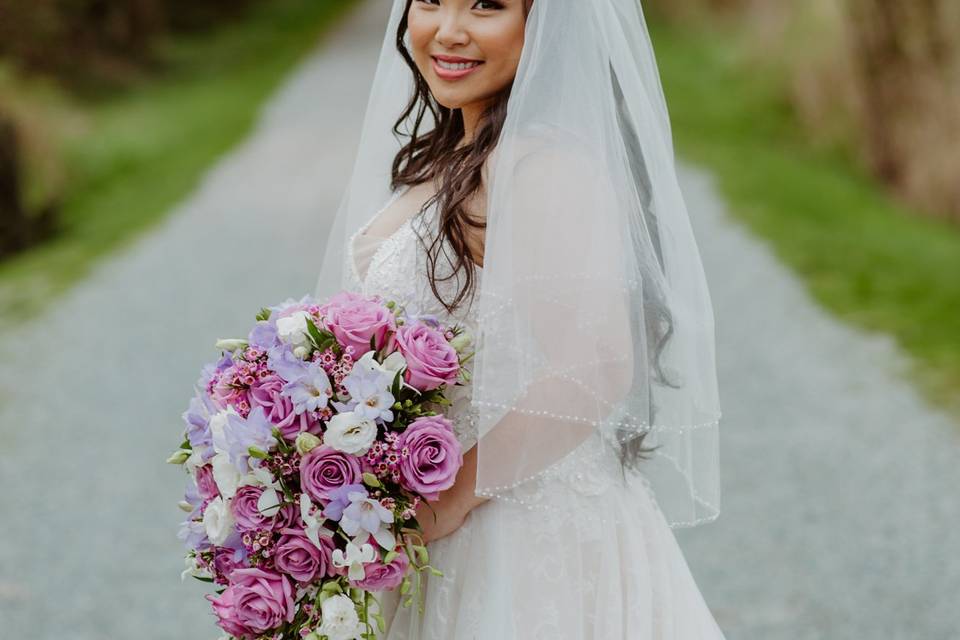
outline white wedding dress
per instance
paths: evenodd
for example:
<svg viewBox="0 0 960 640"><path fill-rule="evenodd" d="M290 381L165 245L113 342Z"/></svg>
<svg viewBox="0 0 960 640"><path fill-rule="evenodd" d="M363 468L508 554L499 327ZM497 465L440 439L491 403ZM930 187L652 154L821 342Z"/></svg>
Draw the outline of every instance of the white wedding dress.
<svg viewBox="0 0 960 640"><path fill-rule="evenodd" d="M385 640L717 640L725 638L699 590L646 478L640 472L623 472L615 451L599 439L589 439L548 472L543 482L524 490L538 492L537 501L552 508L545 512L501 499L489 500L469 513L461 529L428 545L431 564L444 572L442 578L424 573L424 610L400 606L398 593L378 593L388 624ZM411 303L422 313L431 313L447 324L459 323L474 330L476 322L475 310L467 309L451 317L433 296L427 277L426 254L416 235L414 224L429 237L435 232L435 206L407 221L386 239L365 233L370 224L400 196L401 190L352 237L346 250L346 269L351 275L351 289ZM465 451L475 444L469 386L453 389L450 414ZM458 282L440 282L441 291L453 291Z"/></svg>

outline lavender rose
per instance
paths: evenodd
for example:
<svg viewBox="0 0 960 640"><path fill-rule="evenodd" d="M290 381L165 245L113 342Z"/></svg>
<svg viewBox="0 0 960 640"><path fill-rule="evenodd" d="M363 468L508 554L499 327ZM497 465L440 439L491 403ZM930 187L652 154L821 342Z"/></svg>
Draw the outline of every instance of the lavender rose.
<svg viewBox="0 0 960 640"><path fill-rule="evenodd" d="M410 424L400 437L399 444L402 454L400 465L402 483L405 487L422 495L429 500L436 500L439 496L439 492L450 488L454 483L457 474L463 463L463 453L449 420L441 415L420 417Z"/></svg>
<svg viewBox="0 0 960 640"><path fill-rule="evenodd" d="M327 327L344 347L353 346L355 350L354 355L358 358L364 353L370 350L371 337L377 349L392 350L392 339L396 326L395 315L379 301L347 291L343 291L331 297L327 303L320 307L319 311Z"/></svg>
<svg viewBox="0 0 960 640"><path fill-rule="evenodd" d="M247 638L270 631L278 627L284 622L292 622L295 614L293 586L288 578L275 572L252 568L234 569L231 575L231 584L218 597L208 593L205 597L211 602L221 627L231 635Z"/></svg>
<svg viewBox="0 0 960 640"><path fill-rule="evenodd" d="M287 381L276 375L269 375L255 382L250 388L249 395L251 407L262 407L269 421L276 426L287 440L294 440L298 433L305 431L315 433L320 431L319 421L315 418L311 412L306 411L298 416L294 409L294 403L290 397L280 394Z"/></svg>
<svg viewBox="0 0 960 640"><path fill-rule="evenodd" d="M330 500L330 495L333 490L347 484L359 483L361 479L361 468L359 460L356 456L346 454L326 445L322 445L311 450L301 459L300 468L300 479L302 489L315 501L325 504Z"/></svg>
<svg viewBox="0 0 960 640"><path fill-rule="evenodd" d="M423 323L401 326L396 335L397 347L406 360L407 367L404 376L407 383L421 391L433 390L444 384L451 384L456 381L460 368L458 354L446 339L443 333Z"/></svg>
<svg viewBox="0 0 960 640"><path fill-rule="evenodd" d="M236 528L240 531L263 530L272 530L290 525L296 516L295 510L289 505L285 505L270 515L265 515L258 509L258 502L265 488L261 486L245 485L238 489L231 503L231 510L236 524Z"/></svg>
<svg viewBox="0 0 960 640"><path fill-rule="evenodd" d="M335 545L332 539L326 536L319 536L319 541L323 549L319 549L311 542L302 529L284 528L275 548L274 559L276 567L301 582L309 582L318 577L332 575L332 555Z"/></svg>
<svg viewBox="0 0 960 640"><path fill-rule="evenodd" d="M407 554L401 551L390 564L383 564L379 559L364 565L365 573L364 578L358 581L351 581L350 584L355 587L371 591L382 591L395 589L401 584L409 566L409 560Z"/></svg>

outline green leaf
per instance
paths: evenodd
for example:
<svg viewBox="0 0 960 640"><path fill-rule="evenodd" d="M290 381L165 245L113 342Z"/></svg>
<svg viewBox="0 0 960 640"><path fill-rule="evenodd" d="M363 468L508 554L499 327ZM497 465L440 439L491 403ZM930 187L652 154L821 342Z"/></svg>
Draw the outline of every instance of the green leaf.
<svg viewBox="0 0 960 640"><path fill-rule="evenodd" d="M261 309L256 316L256 321L265 321L269 320L272 312L266 308L261 308Z"/></svg>
<svg viewBox="0 0 960 640"><path fill-rule="evenodd" d="M248 446L248 452L250 456L260 459L265 459L269 458L269 454L255 446Z"/></svg>
<svg viewBox="0 0 960 640"><path fill-rule="evenodd" d="M214 579L213 578L200 576L192 575L194 576L191 576L200 581L208 583L213 583Z"/></svg>

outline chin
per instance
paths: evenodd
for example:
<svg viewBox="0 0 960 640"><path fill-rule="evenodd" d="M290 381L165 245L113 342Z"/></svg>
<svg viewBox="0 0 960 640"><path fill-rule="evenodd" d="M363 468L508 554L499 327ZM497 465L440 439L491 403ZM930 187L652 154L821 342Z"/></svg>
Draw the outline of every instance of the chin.
<svg viewBox="0 0 960 640"><path fill-rule="evenodd" d="M455 95L445 94L441 92L433 92L433 96L439 104L448 109L459 109L476 101L476 98L472 97L466 97L459 95Z"/></svg>

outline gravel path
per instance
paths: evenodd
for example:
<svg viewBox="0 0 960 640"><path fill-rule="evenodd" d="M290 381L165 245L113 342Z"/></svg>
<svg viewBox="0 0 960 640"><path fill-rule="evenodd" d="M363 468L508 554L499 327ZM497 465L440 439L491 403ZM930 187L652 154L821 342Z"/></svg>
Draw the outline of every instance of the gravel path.
<svg viewBox="0 0 960 640"><path fill-rule="evenodd" d="M0 483L0 637L28 639L217 638L201 582L180 583L182 547L175 536L182 514L174 507L184 483L180 470L163 463L181 428L179 417L201 364L212 356L214 339L242 332L260 305L313 290L327 224L347 178L388 3L374 0L361 7L299 70L273 100L254 135L207 176L196 192L155 231L110 258L37 322L0 336ZM717 314L724 409L723 450L724 512L714 525L676 532L705 596L730 638L956 638L958 618L949 595L960 593L959 502L945 490L960 486L958 429L924 404L895 373L901 361L887 341L847 329L818 309L765 249L727 219L706 177L686 171L683 178L709 273Z"/></svg>

